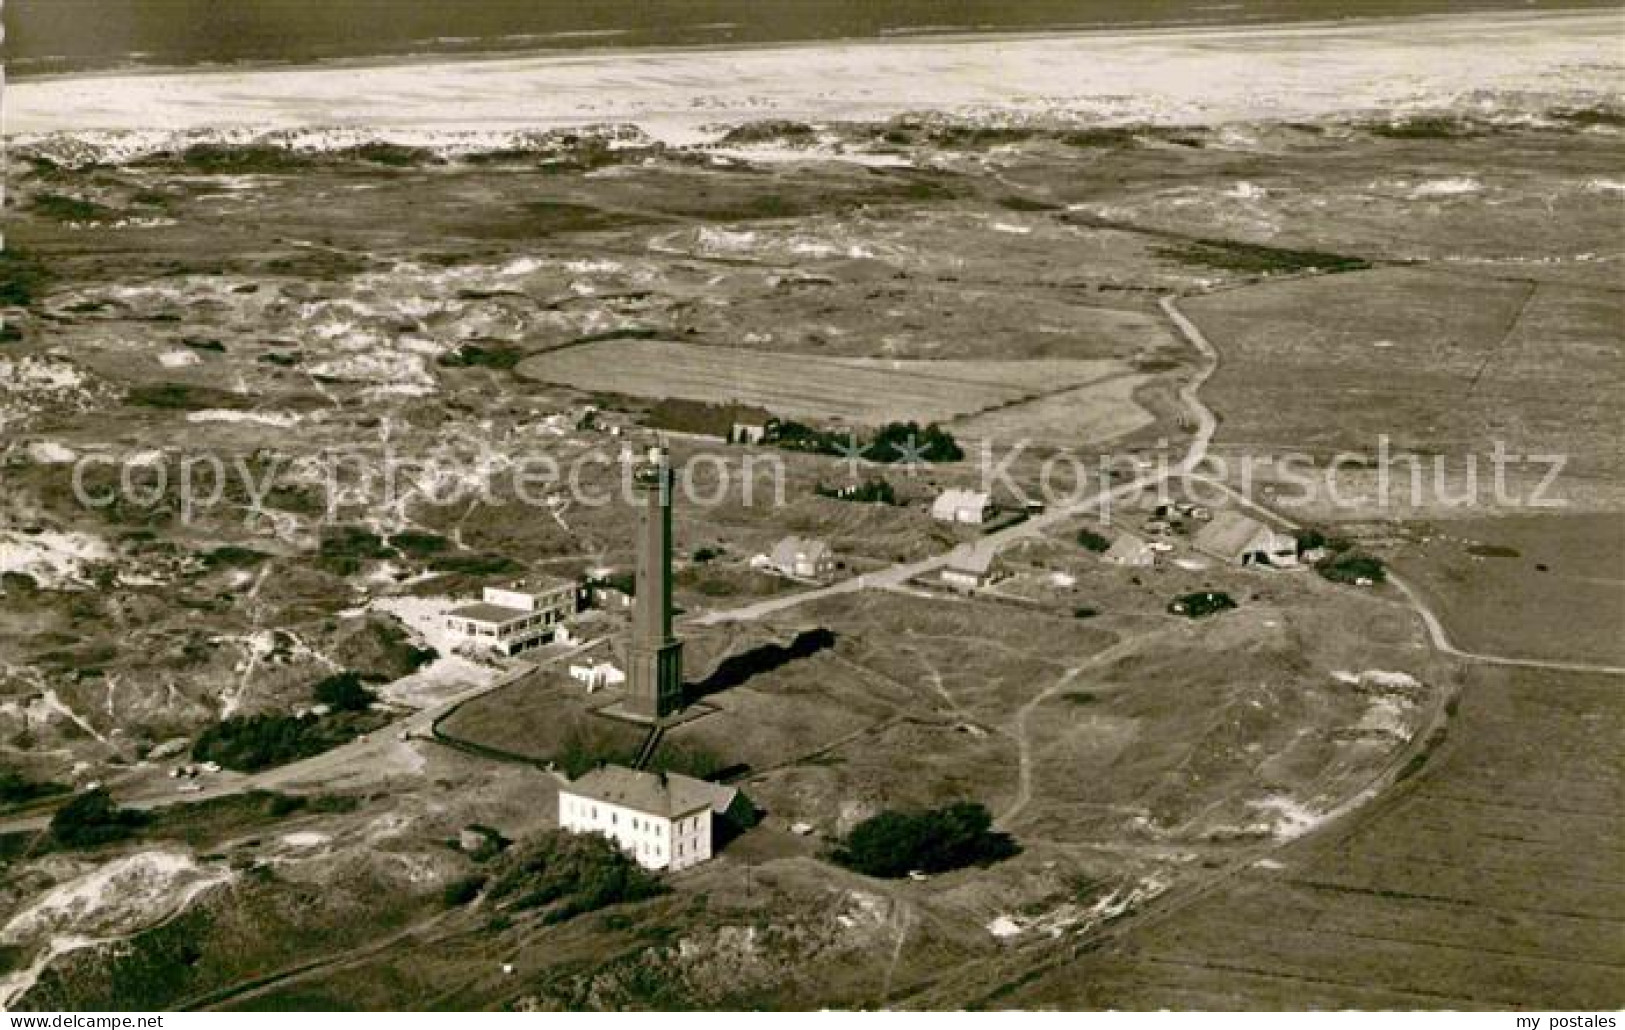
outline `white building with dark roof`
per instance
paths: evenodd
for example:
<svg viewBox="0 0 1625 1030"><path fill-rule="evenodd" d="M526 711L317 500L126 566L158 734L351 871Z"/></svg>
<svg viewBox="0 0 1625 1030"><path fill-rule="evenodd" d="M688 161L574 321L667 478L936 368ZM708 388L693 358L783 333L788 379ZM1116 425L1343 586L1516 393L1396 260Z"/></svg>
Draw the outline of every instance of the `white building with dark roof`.
<svg viewBox="0 0 1625 1030"><path fill-rule="evenodd" d="M559 826L572 832L605 834L647 869L678 871L711 858L713 846L713 817L728 812L740 797L736 789L673 773L649 773L621 766L607 765L594 769L561 789L559 797Z"/></svg>
<svg viewBox="0 0 1625 1030"><path fill-rule="evenodd" d="M556 577L535 577L496 587L486 587L479 602L454 609L446 614L446 626L459 646L507 656L552 641L559 630L576 611L577 588L574 582Z"/></svg>

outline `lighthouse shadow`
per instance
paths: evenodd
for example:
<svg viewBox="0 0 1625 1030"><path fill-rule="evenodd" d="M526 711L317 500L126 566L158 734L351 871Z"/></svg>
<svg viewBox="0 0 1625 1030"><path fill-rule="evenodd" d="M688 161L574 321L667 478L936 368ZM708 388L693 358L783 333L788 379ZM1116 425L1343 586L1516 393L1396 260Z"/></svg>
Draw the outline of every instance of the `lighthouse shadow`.
<svg viewBox="0 0 1625 1030"><path fill-rule="evenodd" d="M773 643L761 645L725 659L703 680L685 685L687 701L693 702L746 684L755 678L782 668L796 661L811 657L834 646L837 636L830 630L823 627L799 632L788 645Z"/></svg>

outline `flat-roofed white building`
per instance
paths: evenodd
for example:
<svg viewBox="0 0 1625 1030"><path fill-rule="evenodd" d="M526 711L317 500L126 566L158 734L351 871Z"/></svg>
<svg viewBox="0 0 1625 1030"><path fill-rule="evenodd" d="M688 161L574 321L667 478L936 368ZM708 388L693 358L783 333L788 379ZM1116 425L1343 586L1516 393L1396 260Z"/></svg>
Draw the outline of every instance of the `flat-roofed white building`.
<svg viewBox="0 0 1625 1030"><path fill-rule="evenodd" d="M940 521L964 524L982 524L992 517L994 509L989 493L959 488L951 488L944 491L934 501L932 507L932 517Z"/></svg>
<svg viewBox="0 0 1625 1030"><path fill-rule="evenodd" d="M678 871L708 859L712 856L714 812L726 812L737 796L735 789L677 774L658 774L608 764L593 770L561 789L559 797L559 826L573 832L606 834L645 868Z"/></svg>
<svg viewBox="0 0 1625 1030"><path fill-rule="evenodd" d="M480 602L460 607L447 613L446 626L462 645L509 656L550 641L576 610L577 589L574 582L556 577L536 577L497 587L485 587Z"/></svg>

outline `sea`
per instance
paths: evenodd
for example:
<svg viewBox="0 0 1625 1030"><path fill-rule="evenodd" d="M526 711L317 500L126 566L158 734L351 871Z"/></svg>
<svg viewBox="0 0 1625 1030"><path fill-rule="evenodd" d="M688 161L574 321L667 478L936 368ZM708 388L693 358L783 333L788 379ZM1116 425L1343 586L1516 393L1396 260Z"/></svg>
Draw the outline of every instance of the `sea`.
<svg viewBox="0 0 1625 1030"><path fill-rule="evenodd" d="M634 0L5 0L3 53L6 78L15 79L116 70L210 66L306 64L372 58L505 54L663 47L716 47L977 34L1073 32L1106 29L1241 25L1301 21L1338 21L1477 11L1531 11L1619 7L1618 0Z"/></svg>

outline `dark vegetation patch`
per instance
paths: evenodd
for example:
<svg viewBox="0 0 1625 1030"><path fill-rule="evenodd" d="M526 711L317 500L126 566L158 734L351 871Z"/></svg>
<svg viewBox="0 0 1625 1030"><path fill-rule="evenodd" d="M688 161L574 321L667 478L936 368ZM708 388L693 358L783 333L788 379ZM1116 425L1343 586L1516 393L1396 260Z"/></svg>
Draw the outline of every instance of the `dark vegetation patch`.
<svg viewBox="0 0 1625 1030"><path fill-rule="evenodd" d="M892 464L914 460L935 463L955 462L963 459L964 451L950 432L934 423L922 426L915 422L885 424L868 437L858 436L850 430L840 431L825 430L792 421L779 421L768 426L764 442L790 451L837 456L853 455L877 464Z"/></svg>
<svg viewBox="0 0 1625 1030"><path fill-rule="evenodd" d="M1367 131L1380 137L1403 140L1442 140L1471 138L1483 135L1488 131L1484 126L1469 119L1450 116L1419 116L1393 121L1368 123L1365 127Z"/></svg>
<svg viewBox="0 0 1625 1030"><path fill-rule="evenodd" d="M224 353L226 349L225 345L218 339L195 337L187 337L182 340L183 345L195 350L219 353Z"/></svg>
<svg viewBox="0 0 1625 1030"><path fill-rule="evenodd" d="M51 193L42 193L33 198L29 205L29 211L42 216L64 222L90 222L108 220L115 216L114 210L98 202L76 197Z"/></svg>
<svg viewBox="0 0 1625 1030"><path fill-rule="evenodd" d="M1336 583L1357 584L1363 580L1376 584L1385 581L1386 571L1383 563L1378 557L1352 550L1331 554L1314 565L1316 571L1326 579Z"/></svg>
<svg viewBox="0 0 1625 1030"><path fill-rule="evenodd" d="M1011 836L992 829L992 815L980 803L962 802L937 809L919 812L885 811L858 824L829 856L839 864L866 875L885 878L900 878L917 871L932 874L972 866L986 866L1019 853L1020 848Z"/></svg>
<svg viewBox="0 0 1625 1030"><path fill-rule="evenodd" d="M1596 127L1625 128L1625 108L1598 106L1568 109L1552 112L1552 117L1576 127Z"/></svg>
<svg viewBox="0 0 1625 1030"><path fill-rule="evenodd" d="M784 142L810 142L815 136L815 130L807 124L791 120L772 119L748 123L731 128L721 139L722 144L731 145Z"/></svg>
<svg viewBox="0 0 1625 1030"><path fill-rule="evenodd" d="M1074 618L1079 619L1090 619L1098 616L1099 612L1097 608L1086 606L1074 607L1073 614Z"/></svg>
<svg viewBox="0 0 1625 1030"><path fill-rule="evenodd" d="M1111 541L1101 533L1088 528L1084 528L1079 531L1076 538L1079 545L1085 549L1095 553L1103 553L1110 549Z"/></svg>
<svg viewBox="0 0 1625 1030"><path fill-rule="evenodd" d="M1502 545L1483 543L1473 543L1466 547L1467 553L1476 557L1493 558L1521 558L1521 553L1517 548Z"/></svg>
<svg viewBox="0 0 1625 1030"><path fill-rule="evenodd" d="M1248 274L1271 274L1313 271L1332 273L1369 269L1371 265L1361 258L1316 251L1296 250L1222 239L1196 238L1178 246L1156 247L1156 255L1182 264Z"/></svg>
<svg viewBox="0 0 1625 1030"><path fill-rule="evenodd" d="M446 554L437 556L432 559L430 565L434 571L476 576L490 576L510 574L520 571L522 567L519 563L504 555L477 553L475 554Z"/></svg>
<svg viewBox="0 0 1625 1030"><path fill-rule="evenodd" d="M441 159L429 149L375 141L334 152L336 157L395 167L413 167L444 163Z"/></svg>
<svg viewBox="0 0 1625 1030"><path fill-rule="evenodd" d="M223 545L198 556L199 560L210 570L225 568L245 568L259 565L272 557L261 551L235 545Z"/></svg>
<svg viewBox="0 0 1625 1030"><path fill-rule="evenodd" d="M494 861L486 895L499 908L509 911L541 910L544 923L557 923L611 906L651 898L664 892L664 886L605 836L594 834L575 834L560 830L547 830L518 842Z"/></svg>
<svg viewBox="0 0 1625 1030"><path fill-rule="evenodd" d="M231 717L203 731L193 745L192 754L198 761L212 761L239 772L251 772L311 757L346 743L387 723L388 715L370 712L334 712L324 716L308 713L297 716L267 713Z"/></svg>
<svg viewBox="0 0 1625 1030"><path fill-rule="evenodd" d="M312 699L316 704L328 706L334 713L366 712L377 699L377 694L364 685L361 675L353 671L343 671L329 676L317 682L312 689Z"/></svg>
<svg viewBox="0 0 1625 1030"><path fill-rule="evenodd" d="M49 277L45 268L31 252L20 248L8 240L0 251L0 306L11 306L30 307L49 282Z"/></svg>
<svg viewBox="0 0 1625 1030"><path fill-rule="evenodd" d="M559 201L543 200L524 203L520 207L520 216L513 221L512 227L530 234L556 234L598 231L645 224L652 220L651 216L639 213L610 211L589 205Z"/></svg>
<svg viewBox="0 0 1625 1030"><path fill-rule="evenodd" d="M769 643L726 658L701 682L687 686L690 697L702 697L743 685L755 677L777 670L794 661L811 657L834 646L836 642L836 635L825 627L799 632L789 645Z"/></svg>
<svg viewBox="0 0 1625 1030"><path fill-rule="evenodd" d="M71 788L63 784L46 781L36 781L10 769L0 769L0 805L7 806L19 805L67 793Z"/></svg>
<svg viewBox="0 0 1625 1030"><path fill-rule="evenodd" d="M163 152L151 155L135 163L146 165L175 166L188 171L205 174L278 174L305 170L317 164L317 158L284 147L262 144L216 144L200 143L188 147L178 153Z"/></svg>
<svg viewBox="0 0 1625 1030"><path fill-rule="evenodd" d="M61 846L71 848L93 847L131 837L151 820L147 813L117 807L106 788L98 788L80 794L55 812L50 823L51 837Z"/></svg>
<svg viewBox="0 0 1625 1030"><path fill-rule="evenodd" d="M126 395L126 404L165 410L192 411L214 409L242 410L252 405L251 399L239 394L213 387L179 383L159 383L133 386Z"/></svg>
<svg viewBox="0 0 1625 1030"><path fill-rule="evenodd" d="M1169 603L1168 611L1195 620L1237 608L1237 603L1226 593L1214 591L1202 591L1181 595Z"/></svg>
<svg viewBox="0 0 1625 1030"><path fill-rule="evenodd" d="M525 356L525 352L519 348L501 344L478 345L466 344L456 350L441 354L437 359L437 364L449 368L469 368L478 367L506 371L513 369Z"/></svg>
<svg viewBox="0 0 1625 1030"><path fill-rule="evenodd" d="M1008 195L998 199L997 203L1005 209L1018 212L1047 212L1061 209L1060 205L1032 198L1016 195Z"/></svg>

